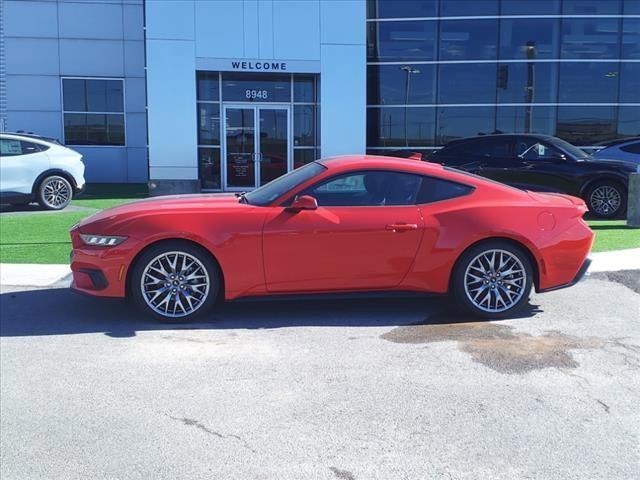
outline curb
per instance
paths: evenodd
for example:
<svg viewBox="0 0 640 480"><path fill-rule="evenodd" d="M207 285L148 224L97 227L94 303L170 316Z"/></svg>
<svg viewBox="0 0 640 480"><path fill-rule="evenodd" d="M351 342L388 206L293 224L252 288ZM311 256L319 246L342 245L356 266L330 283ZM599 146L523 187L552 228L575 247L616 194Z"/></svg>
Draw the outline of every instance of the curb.
<svg viewBox="0 0 640 480"><path fill-rule="evenodd" d="M71 279L71 271L69 265L65 264L0 264L0 285L8 287L36 287L67 286ZM606 272L612 272L624 270L640 270L640 248L606 252L592 253L590 256L592 263L587 273Z"/></svg>

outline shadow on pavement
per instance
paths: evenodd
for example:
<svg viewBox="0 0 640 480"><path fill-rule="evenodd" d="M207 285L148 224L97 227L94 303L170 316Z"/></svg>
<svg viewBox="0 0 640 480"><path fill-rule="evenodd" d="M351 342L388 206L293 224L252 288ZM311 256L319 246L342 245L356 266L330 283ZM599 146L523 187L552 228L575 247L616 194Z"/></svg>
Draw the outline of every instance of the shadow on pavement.
<svg viewBox="0 0 640 480"><path fill-rule="evenodd" d="M438 324L483 321L476 318L465 318L455 314L451 302L445 297L417 298L376 298L340 300L315 299L311 300L233 302L221 304L211 313L194 323L182 324L162 324L144 316L132 305L120 300L92 298L76 294L64 288L9 292L0 295L0 337L7 337L102 333L114 337L132 337L139 331L189 329L266 329L302 326L349 327L390 326L433 323ZM528 305L517 317L522 318L531 317L540 311L537 306Z"/></svg>

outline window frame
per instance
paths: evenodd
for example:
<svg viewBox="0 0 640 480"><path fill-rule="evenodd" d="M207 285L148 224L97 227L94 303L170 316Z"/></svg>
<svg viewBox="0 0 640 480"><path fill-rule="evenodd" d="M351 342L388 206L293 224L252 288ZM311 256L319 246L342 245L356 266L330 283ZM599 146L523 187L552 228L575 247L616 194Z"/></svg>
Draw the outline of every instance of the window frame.
<svg viewBox="0 0 640 480"><path fill-rule="evenodd" d="M356 208L399 207L419 207L425 205L431 205L459 198L473 194L476 189L475 185L470 184L426 174L396 169L374 168L376 167L339 173L319 180L311 185L305 187L288 197L277 205L279 207L289 207L298 195L306 195L309 190L343 176L362 174L373 172L398 173L412 175L420 177L421 183L423 178L427 178L463 186L469 189L467 193L458 196L430 202L418 202L418 198L422 186L422 182L416 193L416 197L414 203L409 204L383 205L330 205L326 206L318 205L319 208Z"/></svg>
<svg viewBox="0 0 640 480"><path fill-rule="evenodd" d="M61 118L62 122L62 134L64 141L64 146L68 145L76 147L97 148L127 148L127 132L126 85L125 78L121 77L97 77L93 76L89 77L81 76L61 76L60 79ZM122 104L123 108L122 112L98 112L65 110L64 103L64 80L97 80L120 81L122 85ZM68 144L66 140L65 123L65 114L96 115L122 115L123 121L123 141L122 145L93 144Z"/></svg>

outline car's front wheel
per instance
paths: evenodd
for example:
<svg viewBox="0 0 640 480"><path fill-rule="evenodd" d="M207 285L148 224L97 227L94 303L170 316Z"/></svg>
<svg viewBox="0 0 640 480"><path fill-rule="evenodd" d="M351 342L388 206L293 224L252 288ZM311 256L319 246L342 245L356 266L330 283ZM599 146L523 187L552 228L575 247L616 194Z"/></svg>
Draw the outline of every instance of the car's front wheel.
<svg viewBox="0 0 640 480"><path fill-rule="evenodd" d="M599 217L604 218L615 218L625 210L627 199L627 192L622 186L615 182L610 181L597 182L588 189L586 197L586 202L590 212Z"/></svg>
<svg viewBox="0 0 640 480"><path fill-rule="evenodd" d="M495 240L482 243L473 247L464 253L457 263L452 277L452 289L457 306L465 312L473 315L491 319L504 318L514 314L528 301L533 281L533 271L531 263L526 253L520 248L512 243L500 240Z"/></svg>
<svg viewBox="0 0 640 480"><path fill-rule="evenodd" d="M52 175L43 179L38 187L37 194L37 201L42 208L49 210L60 210L65 208L71 202L73 195L73 189L69 181L64 177L56 175Z"/></svg>
<svg viewBox="0 0 640 480"><path fill-rule="evenodd" d="M134 301L139 308L163 322L176 323L186 323L210 310L215 302L220 288L219 269L209 254L201 248L191 243L180 241L170 241L153 246L144 252L134 264L130 280L130 290Z"/></svg>

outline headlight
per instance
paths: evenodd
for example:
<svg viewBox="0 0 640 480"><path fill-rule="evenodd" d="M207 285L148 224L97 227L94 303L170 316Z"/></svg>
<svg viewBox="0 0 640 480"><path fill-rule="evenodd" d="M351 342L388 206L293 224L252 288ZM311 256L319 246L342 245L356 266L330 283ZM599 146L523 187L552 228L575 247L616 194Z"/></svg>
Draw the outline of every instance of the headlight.
<svg viewBox="0 0 640 480"><path fill-rule="evenodd" d="M84 234L80 234L81 239L85 244L95 246L105 246L110 247L118 245L127 239L129 237L121 236L105 236Z"/></svg>

